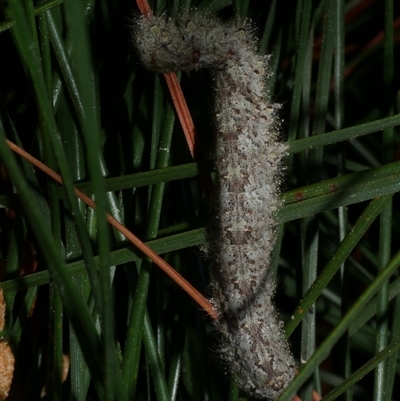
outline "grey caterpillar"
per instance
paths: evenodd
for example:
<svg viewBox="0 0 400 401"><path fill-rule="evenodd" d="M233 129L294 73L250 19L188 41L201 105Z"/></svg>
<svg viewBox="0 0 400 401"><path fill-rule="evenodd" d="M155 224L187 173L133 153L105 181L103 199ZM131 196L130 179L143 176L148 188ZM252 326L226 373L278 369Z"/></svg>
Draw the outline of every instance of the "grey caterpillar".
<svg viewBox="0 0 400 401"><path fill-rule="evenodd" d="M272 302L276 285L269 268L273 248L276 241L276 211L280 205L278 198L281 175L281 161L286 153L287 146L279 140L279 121L277 115L278 106L271 101L265 83L269 74L268 57L257 54L256 43L250 22L237 19L224 24L212 16L193 11L173 20L164 16L158 17L141 18L136 22L134 38L139 55L146 68L160 73L208 68L213 71L215 82L216 133L215 164L218 178L215 222L209 234L211 252L216 262L216 267L212 301L220 316L217 326L224 339L223 354L239 387L250 395L259 398L276 399L292 380L295 374L295 363L282 329L282 323L279 319Z"/></svg>

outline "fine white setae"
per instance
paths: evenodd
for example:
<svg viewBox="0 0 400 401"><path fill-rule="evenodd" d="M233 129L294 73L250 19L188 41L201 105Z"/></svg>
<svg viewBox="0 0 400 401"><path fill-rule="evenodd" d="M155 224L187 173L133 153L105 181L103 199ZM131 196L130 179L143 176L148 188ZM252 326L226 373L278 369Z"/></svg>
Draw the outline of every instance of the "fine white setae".
<svg viewBox="0 0 400 401"><path fill-rule="evenodd" d="M220 316L217 326L223 336L223 356L240 388L253 397L276 399L292 380L295 374L295 363L282 329L282 325L272 302L276 285L270 270L271 255L276 239L276 212L280 205L278 197L282 171L281 160L286 155L287 145L279 141L280 124L277 113L279 106L273 103L266 87L266 82L270 72L268 64L270 58L258 54L252 27L248 20L236 19L225 24L210 15L193 11L173 20L165 16L141 18L136 21L134 35L135 46L145 67L160 73L207 68L212 70L215 78L215 98L216 132L215 163L218 178L215 208L215 221L209 231L210 251L216 263L212 302Z"/></svg>

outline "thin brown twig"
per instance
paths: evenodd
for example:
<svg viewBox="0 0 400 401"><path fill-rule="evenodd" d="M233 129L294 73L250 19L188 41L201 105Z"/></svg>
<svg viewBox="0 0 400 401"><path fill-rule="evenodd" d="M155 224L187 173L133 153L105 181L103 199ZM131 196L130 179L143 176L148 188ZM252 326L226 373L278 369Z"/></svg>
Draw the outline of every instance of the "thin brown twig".
<svg viewBox="0 0 400 401"><path fill-rule="evenodd" d="M147 1L148 0L137 0L137 4L139 9L143 16L147 18L148 17L152 15L153 15L151 8Z"/></svg>
<svg viewBox="0 0 400 401"><path fill-rule="evenodd" d="M177 112L178 117L182 126L184 133L192 158L196 161L196 156L195 151L196 147L196 143L195 136L196 138L194 123L188 108L187 104L177 77L175 73L171 72L169 73L165 73L164 76L166 81L174 104Z"/></svg>
<svg viewBox="0 0 400 401"><path fill-rule="evenodd" d="M191 298L215 320L218 320L218 315L210 302L171 266L166 262L156 253L124 226L108 213L105 214L108 222L121 233L136 247L145 255L148 257L185 291ZM18 154L52 178L57 182L63 186L63 182L61 176L24 150L12 142L6 139L6 141L11 150ZM87 204L91 208L96 209L96 203L81 191L74 187L74 191L77 197Z"/></svg>
<svg viewBox="0 0 400 401"><path fill-rule="evenodd" d="M359 53L360 54L370 51L372 49L381 45L384 39L384 32L385 31L381 30L366 44L362 47ZM348 77L354 71L359 67L360 61L355 62L357 63L351 65L345 69L344 73L345 77ZM400 17L397 17L393 22L393 29L397 29L400 25ZM395 43L399 42L399 38L395 39Z"/></svg>
<svg viewBox="0 0 400 401"><path fill-rule="evenodd" d="M195 128L191 114L189 111L186 101L179 82L175 73L173 72L164 74L175 108L183 130L188 147L194 161L202 160L202 154L199 142L197 139ZM212 194L213 183L210 174L200 174L199 178L202 186L207 195Z"/></svg>

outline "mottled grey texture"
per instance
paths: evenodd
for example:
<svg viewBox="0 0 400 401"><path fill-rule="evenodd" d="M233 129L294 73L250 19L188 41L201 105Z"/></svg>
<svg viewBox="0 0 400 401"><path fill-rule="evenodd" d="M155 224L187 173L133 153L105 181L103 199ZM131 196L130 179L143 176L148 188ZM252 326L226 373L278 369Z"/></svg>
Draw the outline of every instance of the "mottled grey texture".
<svg viewBox="0 0 400 401"><path fill-rule="evenodd" d="M271 300L275 291L275 282L268 269L275 240L276 212L280 205L278 197L281 174L281 160L286 154L286 145L279 141L279 121L277 115L278 106L271 102L265 83L269 73L268 58L257 54L255 41L250 24L244 20L235 20L229 23L222 23L212 16L193 12L182 16L177 21L161 17L142 18L138 20L135 32L135 43L144 65L154 71L163 72L209 68L214 71L216 86L215 102L217 133L215 156L215 164L218 175L218 194L214 227L210 231L211 254L215 257L217 282L213 284L214 293L213 302L221 317L217 325L224 338L223 353L240 388L255 397L275 399L292 380L295 373L295 363L284 336L282 326Z"/></svg>

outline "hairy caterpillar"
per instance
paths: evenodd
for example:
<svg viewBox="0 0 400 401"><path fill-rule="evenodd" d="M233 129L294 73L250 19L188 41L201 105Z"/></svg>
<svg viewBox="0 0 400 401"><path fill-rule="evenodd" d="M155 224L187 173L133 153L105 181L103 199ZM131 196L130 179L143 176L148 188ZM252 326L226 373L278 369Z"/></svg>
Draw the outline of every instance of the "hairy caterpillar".
<svg viewBox="0 0 400 401"><path fill-rule="evenodd" d="M248 21L238 19L228 23L222 23L214 17L191 11L176 20L160 17L141 18L137 21L134 40L141 59L147 68L160 73L205 68L213 69L215 80L216 138L215 165L218 176L218 196L216 208L216 221L210 233L211 251L217 264L216 281L213 285L213 302L221 317L217 325L224 338L224 356L240 388L255 397L276 399L295 375L295 364L282 330L282 324L279 320L271 299L275 291L275 282L268 269L275 240L276 211L279 206L278 196L281 173L281 160L286 154L286 145L278 141L279 127L277 116L278 106L272 102L264 84L268 75L268 57L258 56L252 29Z"/></svg>

